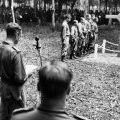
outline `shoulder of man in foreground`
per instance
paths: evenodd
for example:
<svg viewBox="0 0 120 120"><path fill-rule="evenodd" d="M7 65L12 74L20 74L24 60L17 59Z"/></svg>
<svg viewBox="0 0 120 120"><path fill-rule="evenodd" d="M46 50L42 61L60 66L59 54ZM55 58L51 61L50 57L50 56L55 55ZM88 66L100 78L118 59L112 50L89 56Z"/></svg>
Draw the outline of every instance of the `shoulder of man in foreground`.
<svg viewBox="0 0 120 120"><path fill-rule="evenodd" d="M74 114L72 114L72 117L77 120L91 120L85 117Z"/></svg>
<svg viewBox="0 0 120 120"><path fill-rule="evenodd" d="M24 118L23 114L26 114L30 112L34 111L34 108L19 108L21 109L17 109L13 111L11 120L24 120L21 118ZM25 120L27 120L26 117Z"/></svg>
<svg viewBox="0 0 120 120"><path fill-rule="evenodd" d="M18 109L13 112L11 120L33 120L37 118L41 119L38 117L40 117L38 113L40 112L36 112L34 108L21 108L19 109ZM70 120L90 120L85 117L74 114L73 113L69 119ZM68 120L68 118L66 119ZM61 120L63 120L62 118Z"/></svg>

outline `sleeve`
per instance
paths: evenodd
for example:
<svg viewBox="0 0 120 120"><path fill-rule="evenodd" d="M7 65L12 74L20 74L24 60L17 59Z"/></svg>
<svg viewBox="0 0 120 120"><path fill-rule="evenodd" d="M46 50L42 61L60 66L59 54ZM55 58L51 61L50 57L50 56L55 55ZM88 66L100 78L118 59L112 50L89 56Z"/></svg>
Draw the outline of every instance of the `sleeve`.
<svg viewBox="0 0 120 120"><path fill-rule="evenodd" d="M1 51L1 47L0 50L0 75L1 77L2 70L1 65L2 67L2 61L1 63L2 58Z"/></svg>
<svg viewBox="0 0 120 120"><path fill-rule="evenodd" d="M62 36L64 40L66 36L66 26L64 24L62 34L64 36Z"/></svg>
<svg viewBox="0 0 120 120"><path fill-rule="evenodd" d="M14 77L14 81L17 86L20 86L24 84L26 80L26 74L25 69L23 63L22 57L20 53L18 53L14 56L13 60L13 64L14 72L13 71Z"/></svg>
<svg viewBox="0 0 120 120"><path fill-rule="evenodd" d="M72 25L71 30L71 36L74 37L74 27Z"/></svg>

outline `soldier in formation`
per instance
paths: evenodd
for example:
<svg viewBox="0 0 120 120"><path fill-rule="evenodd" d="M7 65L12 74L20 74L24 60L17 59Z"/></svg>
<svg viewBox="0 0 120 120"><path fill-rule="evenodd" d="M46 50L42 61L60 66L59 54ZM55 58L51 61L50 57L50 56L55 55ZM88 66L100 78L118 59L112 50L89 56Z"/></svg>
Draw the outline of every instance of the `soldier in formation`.
<svg viewBox="0 0 120 120"><path fill-rule="evenodd" d="M64 56L64 59L66 55L70 55L70 59L74 58L78 58L75 56L80 56L78 57L85 55L89 53L93 53L94 52L94 48L96 41L98 38L98 27L96 22L97 22L94 15L87 14L85 18L81 17L80 21L74 20L73 21L71 27L70 26L68 23L70 22L70 19L63 22L62 27L63 28L61 34L62 32L62 37L61 35L62 41L62 52L61 59L62 61ZM68 54L69 53L71 54Z"/></svg>
<svg viewBox="0 0 120 120"><path fill-rule="evenodd" d="M67 57L69 53L70 47L70 42L69 44L70 40L70 30L69 23L71 20L71 16L72 15L68 14L64 16L64 20L62 24L61 38L62 44L61 58L61 61L63 61L65 57Z"/></svg>

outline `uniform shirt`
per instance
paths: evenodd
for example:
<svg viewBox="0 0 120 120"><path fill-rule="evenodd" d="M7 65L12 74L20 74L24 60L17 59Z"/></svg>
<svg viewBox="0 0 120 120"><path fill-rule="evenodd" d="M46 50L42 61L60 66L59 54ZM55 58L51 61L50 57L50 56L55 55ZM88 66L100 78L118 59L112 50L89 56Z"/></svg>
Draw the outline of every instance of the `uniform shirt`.
<svg viewBox="0 0 120 120"><path fill-rule="evenodd" d="M71 34L72 38L76 40L77 38L78 40L78 30L77 26L73 25L71 28Z"/></svg>
<svg viewBox="0 0 120 120"><path fill-rule="evenodd" d="M68 24L66 20L64 20L62 24L62 25L61 38L64 39L68 36L70 36L70 29Z"/></svg>
<svg viewBox="0 0 120 120"><path fill-rule="evenodd" d="M85 27L88 32L92 31L91 30L91 25L90 21L85 20Z"/></svg>
<svg viewBox="0 0 120 120"><path fill-rule="evenodd" d="M98 32L98 27L96 23L95 22L91 22L92 28L91 26L92 33L93 31L96 35Z"/></svg>
<svg viewBox="0 0 120 120"><path fill-rule="evenodd" d="M12 116L11 120L88 120L87 118L81 117L74 115L71 117L63 110L58 111L57 109L57 111L53 110L55 111L43 109L37 108L39 109L23 109L17 110L13 112L13 116Z"/></svg>
<svg viewBox="0 0 120 120"><path fill-rule="evenodd" d="M0 48L0 70L1 78L2 82L8 85L13 86L17 86L15 87L19 86L18 87L23 85L24 84L26 75L23 63L21 54L19 50L15 47L10 45L7 41L4 41L2 46Z"/></svg>
<svg viewBox="0 0 120 120"><path fill-rule="evenodd" d="M85 26L85 25L79 22L78 25L79 34L82 38L83 36L83 32L85 32L86 31Z"/></svg>

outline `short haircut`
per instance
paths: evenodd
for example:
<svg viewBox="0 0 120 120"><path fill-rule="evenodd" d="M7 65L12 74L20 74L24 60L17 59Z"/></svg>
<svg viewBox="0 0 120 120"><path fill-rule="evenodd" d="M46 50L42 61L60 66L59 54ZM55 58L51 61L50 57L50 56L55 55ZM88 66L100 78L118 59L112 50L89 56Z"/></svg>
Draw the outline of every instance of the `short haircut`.
<svg viewBox="0 0 120 120"><path fill-rule="evenodd" d="M64 20L65 19L71 18L71 15L69 14L65 14L64 16Z"/></svg>
<svg viewBox="0 0 120 120"><path fill-rule="evenodd" d="M16 33L19 32L19 35L21 31L21 27L16 23L11 23L13 22L9 23L6 25L6 31L7 37L16 37Z"/></svg>
<svg viewBox="0 0 120 120"><path fill-rule="evenodd" d="M66 64L62 62L52 61L50 62L49 62L43 67L39 70L39 78L38 87L40 87L40 90L42 94L49 98L57 98L65 94L65 91L66 93L68 89L69 89L72 78L72 74L71 70L69 70Z"/></svg>

